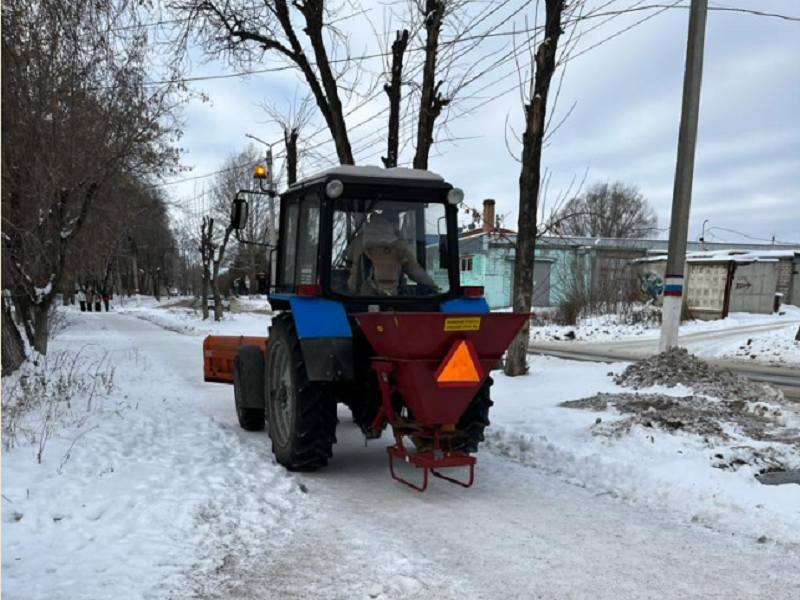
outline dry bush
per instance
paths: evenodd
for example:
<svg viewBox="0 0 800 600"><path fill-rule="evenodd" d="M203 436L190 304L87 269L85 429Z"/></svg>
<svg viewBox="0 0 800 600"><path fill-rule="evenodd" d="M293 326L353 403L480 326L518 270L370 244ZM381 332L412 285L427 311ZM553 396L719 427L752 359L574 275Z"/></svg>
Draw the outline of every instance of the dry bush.
<svg viewBox="0 0 800 600"><path fill-rule="evenodd" d="M54 430L60 427L80 425L95 406L96 400L107 398L115 388L115 367L111 365L109 352L91 358L84 355L87 345L76 352L65 351L53 352L42 358L38 365L28 364L18 373L3 382L2 402L0 408L2 415L2 443L6 451L23 442L36 446L37 461L41 462L46 445Z"/></svg>

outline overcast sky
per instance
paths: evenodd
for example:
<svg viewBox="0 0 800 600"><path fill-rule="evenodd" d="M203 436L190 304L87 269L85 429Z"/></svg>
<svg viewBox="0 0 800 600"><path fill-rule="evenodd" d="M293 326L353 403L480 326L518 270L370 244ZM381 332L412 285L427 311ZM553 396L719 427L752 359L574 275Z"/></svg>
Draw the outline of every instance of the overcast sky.
<svg viewBox="0 0 800 600"><path fill-rule="evenodd" d="M690 239L696 239L706 218L712 239L733 242L749 241L733 231L762 239L800 243L800 22L725 12L711 11L708 20ZM590 182L618 180L638 186L657 212L663 238L668 228L677 144L688 19L687 10L669 10L568 62L553 124L558 123L574 103L574 111L548 142L543 163L552 173L545 205L550 207L575 179ZM520 149L506 123L521 133L524 121L516 86L518 67L508 60L468 88L451 114L447 133L461 141L438 145L429 167L466 191L468 204L478 206L483 198L495 198L506 225L515 229L519 165L507 150L507 139L516 156ZM208 95L210 103L192 102L185 112L184 163L194 169L182 177L213 173L226 157L247 145L246 132L271 141L281 139L280 131L259 106L266 100L285 108L305 93L304 82L289 71L231 79L204 81L194 86ZM350 133L358 164L378 164L385 149L386 95L382 94L348 118L349 127L368 121ZM622 16L583 36L577 48L579 52L649 15L652 11ZM800 0L725 0L724 5L776 12L800 18ZM370 53L380 48L370 27L354 19L341 25L352 35L351 50ZM202 205L189 200L214 180L208 177L167 187L173 199L195 211ZM331 164L335 157L326 130L309 142L321 155L300 165L307 174ZM510 37L498 37L469 58L491 60L509 49ZM192 75L216 75L233 71L220 61L203 62L195 51ZM361 3L380 30L388 15L386 5L369 0ZM525 28L524 11L497 31ZM382 72L381 58L363 63L368 74ZM461 117L461 111L478 106L507 89L504 95ZM410 161L414 151L409 143L400 161ZM610 9L633 5L636 0L619 0ZM505 18L510 10L496 17L495 23ZM306 133L314 133L319 127L311 125ZM529 26L533 21L532 9L528 9ZM583 31L600 21L583 24ZM263 67L279 65L270 60Z"/></svg>

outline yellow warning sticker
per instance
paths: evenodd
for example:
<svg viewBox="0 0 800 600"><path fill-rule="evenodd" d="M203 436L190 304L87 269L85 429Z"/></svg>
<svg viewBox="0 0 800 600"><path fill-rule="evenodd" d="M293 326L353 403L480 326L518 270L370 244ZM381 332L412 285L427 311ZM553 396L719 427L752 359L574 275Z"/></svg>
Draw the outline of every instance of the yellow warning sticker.
<svg viewBox="0 0 800 600"><path fill-rule="evenodd" d="M445 320L444 331L476 331L480 330L481 317L452 317Z"/></svg>

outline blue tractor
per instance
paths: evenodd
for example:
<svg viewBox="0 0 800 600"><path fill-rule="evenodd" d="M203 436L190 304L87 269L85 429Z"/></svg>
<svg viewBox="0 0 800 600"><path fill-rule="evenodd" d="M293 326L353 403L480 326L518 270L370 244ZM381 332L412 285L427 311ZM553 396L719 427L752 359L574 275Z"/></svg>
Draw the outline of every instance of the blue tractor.
<svg viewBox="0 0 800 600"><path fill-rule="evenodd" d="M460 285L457 216L464 193L433 173L414 169L342 166L293 183L280 197L280 215L277 247L271 252L270 304L275 313L267 337L210 336L204 344L206 380L232 382L240 427L252 431L268 428L276 460L290 470L313 470L327 465L336 442L337 404L345 404L366 439L378 439L390 425L395 443L389 450L390 465L395 457L425 470L422 487L396 475L397 480L423 490L429 473L446 478L436 469L459 466L470 467L469 486L474 476L474 454L489 422L491 371L528 316L490 313L481 288ZM249 206L243 195L237 195L232 208L232 227L244 228Z"/></svg>

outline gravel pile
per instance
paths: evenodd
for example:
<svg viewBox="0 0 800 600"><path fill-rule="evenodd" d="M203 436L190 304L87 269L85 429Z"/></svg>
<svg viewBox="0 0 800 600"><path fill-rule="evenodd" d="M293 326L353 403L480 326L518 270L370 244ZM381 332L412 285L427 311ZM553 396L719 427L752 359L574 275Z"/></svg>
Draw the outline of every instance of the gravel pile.
<svg viewBox="0 0 800 600"><path fill-rule="evenodd" d="M767 384L753 382L728 370L716 368L688 352L685 348L675 347L647 359L631 364L620 375L613 375L614 382L619 385L639 389L659 385L671 387L681 384L693 388L696 393L723 399L755 401L778 400L782 398L782 392Z"/></svg>
<svg viewBox="0 0 800 600"><path fill-rule="evenodd" d="M680 430L725 440L730 439L722 424L727 423L736 426L741 433L754 440L786 443L800 449L800 430L786 426L787 415L780 406L761 403L753 404L742 401L711 400L702 396L677 397L657 394L620 393L616 394L601 393L585 399L562 402L561 407L602 412L612 406L620 413L631 416L625 419L607 422L598 422L593 430L598 435L620 435L628 432L633 425L638 424L647 427L656 427L668 431Z"/></svg>

